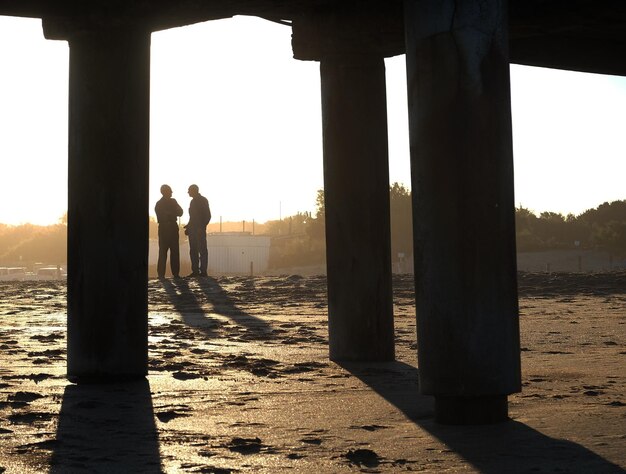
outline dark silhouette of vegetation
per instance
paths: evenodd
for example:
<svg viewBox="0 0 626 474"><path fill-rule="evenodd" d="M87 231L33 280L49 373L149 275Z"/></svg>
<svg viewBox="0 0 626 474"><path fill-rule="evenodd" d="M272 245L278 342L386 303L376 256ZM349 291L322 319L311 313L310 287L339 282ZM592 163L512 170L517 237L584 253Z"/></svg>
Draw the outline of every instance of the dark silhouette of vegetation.
<svg viewBox="0 0 626 474"><path fill-rule="evenodd" d="M587 249L599 249L607 251L617 256L626 256L626 201L622 201L606 202L596 208L588 210L578 216L570 214L566 216L552 212L544 212L537 216L531 211L520 206L516 211L517 251L531 251L580 248Z"/></svg>
<svg viewBox="0 0 626 474"><path fill-rule="evenodd" d="M626 256L626 201L616 201L609 203L604 203L597 208L588 210L578 216L570 214L565 216L554 212L543 212L537 216L533 211L520 206L516 211L517 250L521 252L566 249L595 249L607 251L618 257ZM268 222L268 233L273 236L270 266L275 268L325 263L324 222L324 196L321 190L317 194L317 208L315 217L305 214L300 214L284 220ZM391 239L392 262L411 259L413 253L411 192L401 184L395 182L390 188Z"/></svg>
<svg viewBox="0 0 626 474"><path fill-rule="evenodd" d="M411 192L402 185L396 182L390 188L390 213L392 262L405 259L411 258L413 253L412 224L412 209Z"/></svg>
<svg viewBox="0 0 626 474"><path fill-rule="evenodd" d="M275 268L313 265L325 263L325 213L324 194L323 190L318 190L316 198L316 209L314 217L307 213L299 213L295 216L289 217L280 221L272 221L268 223L267 233L273 236L270 258L270 267ZM409 190L399 183L394 183L390 188L391 234L391 242L392 262L410 259L412 254L412 219L411 194Z"/></svg>
<svg viewBox="0 0 626 474"><path fill-rule="evenodd" d="M270 256L269 267L275 268L323 264L325 260L325 229L323 207L323 192L322 195L321 208L319 198L320 193L318 190L318 204L315 217L308 213L298 213L285 219L266 222L266 233L272 236L272 244L270 248Z"/></svg>

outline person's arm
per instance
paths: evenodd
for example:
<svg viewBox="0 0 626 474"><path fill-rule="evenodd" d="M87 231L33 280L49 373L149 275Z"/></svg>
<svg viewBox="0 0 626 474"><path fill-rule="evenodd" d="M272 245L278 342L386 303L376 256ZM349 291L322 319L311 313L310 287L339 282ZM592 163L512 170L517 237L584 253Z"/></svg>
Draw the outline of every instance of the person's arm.
<svg viewBox="0 0 626 474"><path fill-rule="evenodd" d="M190 202L189 211L189 218L187 226L191 228L195 226L196 225L197 215L196 217L197 211L197 204L194 199Z"/></svg>
<svg viewBox="0 0 626 474"><path fill-rule="evenodd" d="M160 214L161 212L159 202L158 200L154 208L155 213L157 217L157 223L160 219Z"/></svg>
<svg viewBox="0 0 626 474"><path fill-rule="evenodd" d="M174 200L175 206L176 216L179 217L183 215L183 211L182 207L178 204L176 200Z"/></svg>

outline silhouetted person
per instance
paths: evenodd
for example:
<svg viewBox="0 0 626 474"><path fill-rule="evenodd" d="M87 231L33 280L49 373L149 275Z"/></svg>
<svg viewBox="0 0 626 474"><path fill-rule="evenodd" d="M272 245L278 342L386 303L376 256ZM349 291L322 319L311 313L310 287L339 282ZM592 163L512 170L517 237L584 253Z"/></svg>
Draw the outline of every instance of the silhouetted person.
<svg viewBox="0 0 626 474"><path fill-rule="evenodd" d="M208 254L206 236L206 227L210 221L211 215L208 200L199 193L199 187L193 183L188 189L188 194L192 198L189 209L189 221L185 229L188 236L190 248L190 256L192 271L189 277L203 276L207 276Z"/></svg>
<svg viewBox="0 0 626 474"><path fill-rule="evenodd" d="M170 252L170 266L173 277L178 279L180 270L179 239L179 230L177 218L183 214L183 210L176 200L172 198L172 190L169 185L165 184L161 186L160 191L163 197L156 203L155 208L158 224L158 231L159 251L157 267L157 273L159 278L164 278L168 251Z"/></svg>

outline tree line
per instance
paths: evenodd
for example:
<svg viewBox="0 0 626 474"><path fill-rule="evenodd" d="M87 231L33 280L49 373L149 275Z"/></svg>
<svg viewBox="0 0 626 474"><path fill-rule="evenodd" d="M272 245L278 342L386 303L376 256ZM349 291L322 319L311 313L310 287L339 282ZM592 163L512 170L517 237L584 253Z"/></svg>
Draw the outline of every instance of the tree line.
<svg viewBox="0 0 626 474"><path fill-rule="evenodd" d="M14 226L0 224L0 266L24 266L37 262L54 265L59 265L67 263L67 225L63 222L54 225L46 226L41 226L30 224L25 224Z"/></svg>
<svg viewBox="0 0 626 474"><path fill-rule="evenodd" d="M626 200L606 202L596 208L588 210L577 216L572 214L564 215L552 212L543 212L538 215L521 206L516 209L516 223L517 245L518 251L531 251L580 248L587 249L599 249L607 251L617 256L626 256Z"/></svg>
<svg viewBox="0 0 626 474"><path fill-rule="evenodd" d="M567 249L595 249L607 251L618 257L626 257L626 200L602 203L596 208L588 210L577 216L571 214L565 215L553 212L543 212L538 215L526 208L519 206L515 211L517 252L523 252ZM325 236L324 195L321 189L317 194L315 216L300 213L282 221L272 221L267 223L267 232L274 237L270 259L270 266L279 267L301 266L325 263ZM395 182L390 188L391 261L396 262L404 258L411 258L413 253L411 192L401 184Z"/></svg>
<svg viewBox="0 0 626 474"><path fill-rule="evenodd" d="M562 249L598 249L607 251L618 257L626 257L626 200L606 202L577 216L572 214L564 215L553 212L543 212L539 214L521 206L515 209L517 248L520 252ZM271 235L272 239L270 266L275 268L321 264L325 263L325 223L324 192L319 190L316 197L316 213L303 212L286 218L255 224L254 230L255 234ZM17 265L21 262L52 264L64 264L67 259L67 217L63 216L56 225L44 226L25 224L15 226L0 224L0 266ZM395 182L390 188L391 243L392 261L398 261L402 255L408 260L413 253L411 192L401 184ZM252 222L225 223L222 228L226 231L252 231ZM157 238L157 223L150 219L150 238ZM209 232L219 231L219 223L210 223Z"/></svg>
<svg viewBox="0 0 626 474"><path fill-rule="evenodd" d="M325 225L325 215L324 194L323 190L318 190L316 197L316 207L315 214L307 213L300 213L279 221L271 221L266 223L267 233L273 237L270 252L270 267L275 268L324 264L326 260ZM393 183L390 187L390 215L392 263L401 259L408 259L412 254L412 216L411 193L407 188L398 183Z"/></svg>

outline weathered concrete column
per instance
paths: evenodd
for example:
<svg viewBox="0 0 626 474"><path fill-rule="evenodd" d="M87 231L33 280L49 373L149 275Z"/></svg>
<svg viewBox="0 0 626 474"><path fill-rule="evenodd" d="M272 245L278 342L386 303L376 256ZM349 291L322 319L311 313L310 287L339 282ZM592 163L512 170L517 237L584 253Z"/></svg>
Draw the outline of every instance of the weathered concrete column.
<svg viewBox="0 0 626 474"><path fill-rule="evenodd" d="M322 98L324 183L328 287L330 359L338 361L388 361L394 359L394 339L391 268L388 149L385 70L384 58L402 53L404 49L402 30L402 4L398 2L381 2L377 0L346 0L317 5L302 11L293 21L292 45L295 59L320 61Z"/></svg>
<svg viewBox="0 0 626 474"><path fill-rule="evenodd" d="M321 72L325 202L329 319L330 359L335 360L369 360L382 361L394 359L394 338L391 274L388 150L385 72L384 58L365 55L344 55L322 58L320 68Z"/></svg>
<svg viewBox="0 0 626 474"><path fill-rule="evenodd" d="M79 380L140 377L147 374L147 289L149 116L150 32L142 30L101 28L70 35L69 114L68 276L68 379Z"/></svg>
<svg viewBox="0 0 626 474"><path fill-rule="evenodd" d="M405 0L405 20L413 197L419 376L421 393L435 395L437 420L446 423L480 423L507 419L507 395L520 390L520 359L515 246L513 176L506 0Z"/></svg>

